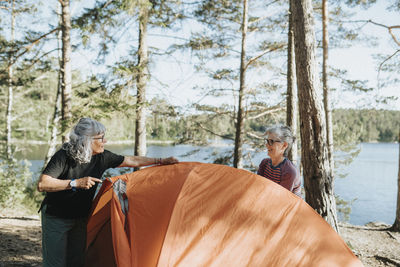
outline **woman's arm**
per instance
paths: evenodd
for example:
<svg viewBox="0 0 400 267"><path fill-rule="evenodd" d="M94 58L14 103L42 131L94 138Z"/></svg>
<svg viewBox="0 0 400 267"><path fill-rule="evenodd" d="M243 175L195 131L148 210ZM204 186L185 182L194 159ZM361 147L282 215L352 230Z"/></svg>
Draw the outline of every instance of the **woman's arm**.
<svg viewBox="0 0 400 267"><path fill-rule="evenodd" d="M63 180L55 178L45 174L42 174L39 179L37 186L37 190L40 192L56 192L71 189L71 188L70 184L71 180ZM101 180L93 177L85 177L74 180L76 181L76 188L87 189L91 188L95 183L96 182L102 182Z"/></svg>
<svg viewBox="0 0 400 267"><path fill-rule="evenodd" d="M294 186L295 178L296 178L293 174L289 173L285 173L287 174L282 175L282 178L280 184L282 186L290 191L292 191Z"/></svg>
<svg viewBox="0 0 400 267"><path fill-rule="evenodd" d="M159 165L157 164L164 165L177 163L179 162L176 158L172 157L164 158L152 158L140 156L125 156L123 162L117 167L138 167L152 165Z"/></svg>
<svg viewBox="0 0 400 267"><path fill-rule="evenodd" d="M296 167L292 165L290 165L286 162L282 168L282 175L280 185L292 192L296 182L296 180L299 181L300 179L299 173Z"/></svg>

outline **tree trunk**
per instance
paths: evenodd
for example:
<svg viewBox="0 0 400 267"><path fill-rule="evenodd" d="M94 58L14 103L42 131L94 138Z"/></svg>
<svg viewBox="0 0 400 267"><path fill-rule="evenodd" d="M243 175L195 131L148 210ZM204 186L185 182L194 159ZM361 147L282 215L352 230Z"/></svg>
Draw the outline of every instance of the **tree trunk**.
<svg viewBox="0 0 400 267"><path fill-rule="evenodd" d="M328 47L329 43L328 26L328 13L327 0L322 0L322 23L323 43L322 41L323 49L322 76L323 88L324 103L326 122L327 141L329 162L331 167L332 173L334 168L333 151L334 153L333 144L333 137L332 120L332 116L330 104L330 96L328 84L327 64L328 58Z"/></svg>
<svg viewBox="0 0 400 267"><path fill-rule="evenodd" d="M71 104L72 84L71 61L71 52L70 33L71 27L70 4L70 0L58 0L61 4L62 10L62 22L61 26L62 32L62 62L61 75L62 105L61 109L62 121L62 141L65 142L66 140L66 132L69 127L71 118Z"/></svg>
<svg viewBox="0 0 400 267"><path fill-rule="evenodd" d="M136 119L135 146L135 155L140 156L146 156L146 87L149 76L148 71L148 56L147 33L147 27L149 16L149 10L148 1L143 1L145 2L140 4L139 25L139 37L138 60L138 70L139 72L137 78L137 96Z"/></svg>
<svg viewBox="0 0 400 267"><path fill-rule="evenodd" d="M294 39L293 26L291 6L291 2L289 0L289 16L288 39L288 51L287 74L287 116L286 121L288 126L292 129L294 136L298 135L297 134L297 116L298 112L297 103L297 89L295 81L296 77L295 68L295 62ZM297 145L297 141L295 140L292 146L292 148L287 157L297 166L297 152L298 154Z"/></svg>
<svg viewBox="0 0 400 267"><path fill-rule="evenodd" d="M302 146L302 162L306 196L306 201L312 207L338 232L338 229L335 198L333 188L333 178L329 163L328 152L326 145L326 124L325 115L320 97L320 87L315 55L315 38L311 0L292 0L293 21L295 40L295 51L296 71L298 90L298 98L302 100L299 104L301 142Z"/></svg>
<svg viewBox="0 0 400 267"><path fill-rule="evenodd" d="M397 185L398 183L397 195L397 199L396 216L395 221L392 227L392 230L396 231L400 231L400 128L399 131L398 141L399 145L399 158L398 163L399 161L398 170L398 178Z"/></svg>
<svg viewBox="0 0 400 267"><path fill-rule="evenodd" d="M246 86L245 82L246 66L246 41L248 22L248 4L247 0L243 0L243 9L242 32L241 54L240 69L240 85L239 92L238 105L236 125L235 148L234 149L234 159L233 166L236 168L243 168L243 160L242 156L243 142L243 136L245 115L244 106L244 101Z"/></svg>
<svg viewBox="0 0 400 267"><path fill-rule="evenodd" d="M14 57L11 53L9 58L8 75L8 98L7 102L6 121L6 147L7 159L11 159L12 157L11 141L12 133L12 119L13 97L13 71ZM14 1L11 1L11 28L10 41L14 46L15 24Z"/></svg>
<svg viewBox="0 0 400 267"><path fill-rule="evenodd" d="M52 129L51 136L49 144L49 148L46 156L44 162L43 168L47 165L50 160L50 159L55 152L56 148L59 122L60 118L60 114L61 94L61 55L60 51L61 35L61 31L58 31L57 37L58 41L58 56L60 69L58 73L58 77L57 90L56 96L53 116L52 121Z"/></svg>

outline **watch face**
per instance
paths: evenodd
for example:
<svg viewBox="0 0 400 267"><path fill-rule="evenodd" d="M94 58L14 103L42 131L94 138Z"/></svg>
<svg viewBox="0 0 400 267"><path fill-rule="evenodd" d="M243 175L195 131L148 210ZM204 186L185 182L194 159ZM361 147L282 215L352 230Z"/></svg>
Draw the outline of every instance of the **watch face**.
<svg viewBox="0 0 400 267"><path fill-rule="evenodd" d="M74 180L73 179L70 183L71 188L72 187L76 187L76 181Z"/></svg>

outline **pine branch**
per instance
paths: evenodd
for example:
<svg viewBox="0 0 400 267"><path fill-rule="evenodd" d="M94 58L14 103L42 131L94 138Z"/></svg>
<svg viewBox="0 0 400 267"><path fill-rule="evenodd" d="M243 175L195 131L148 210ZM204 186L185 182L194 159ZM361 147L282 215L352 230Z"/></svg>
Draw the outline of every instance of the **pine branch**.
<svg viewBox="0 0 400 267"><path fill-rule="evenodd" d="M258 135L250 132L247 132L247 135L251 137L259 140L263 140L265 138L263 137Z"/></svg>
<svg viewBox="0 0 400 267"><path fill-rule="evenodd" d="M389 28L388 29L389 32L392 37L392 38L395 42L396 44L400 46L400 42L399 42L394 34L393 35L392 29L399 28L400 28L400 25L395 25L397 26L393 26Z"/></svg>
<svg viewBox="0 0 400 267"><path fill-rule="evenodd" d="M152 36L161 37L169 38L179 40L185 41L189 41L189 39L180 37L178 36L174 36L166 34L156 34L152 33L154 34L148 34L148 36Z"/></svg>
<svg viewBox="0 0 400 267"><path fill-rule="evenodd" d="M260 117L265 116L267 114L269 114L277 112L282 110L283 108L282 106L278 105L275 106L266 108L261 112L262 113L256 115L252 117L248 117L249 120L256 119ZM246 113L260 112L258 111L260 110L251 110Z"/></svg>
<svg viewBox="0 0 400 267"><path fill-rule="evenodd" d="M283 44L276 46L272 48L268 49L264 51L260 54L250 59L245 66L245 70L252 64L257 60L266 54L270 52L276 51L276 50L284 48L285 45Z"/></svg>
<svg viewBox="0 0 400 267"><path fill-rule="evenodd" d="M400 52L400 48L399 50L395 51L393 54L388 57L383 61L380 64L378 68L378 72L377 77L378 83L377 87L380 88L379 79L380 81L380 73L384 64L392 58L398 53Z"/></svg>
<svg viewBox="0 0 400 267"><path fill-rule="evenodd" d="M58 30L60 29L58 28L56 28L32 41L31 42L29 45L25 46L25 50L13 58L12 63L11 61L8 65L8 67L11 67L18 59L18 58L22 57L25 53L29 52L32 48L34 46L39 43L42 39L46 38L47 36L52 34Z"/></svg>
<svg viewBox="0 0 400 267"><path fill-rule="evenodd" d="M227 89L222 88L218 89L212 89L207 91L206 94L205 94L196 102L199 103L207 97L210 96L215 92L226 91L231 92L235 92L235 90L233 89Z"/></svg>
<svg viewBox="0 0 400 267"><path fill-rule="evenodd" d="M400 42L399 42L394 34L393 35L392 29L397 29L395 28L399 29L400 27L400 25L389 26L379 23L375 22L371 20L368 20L368 22L378 26L386 28L394 41L395 41L396 44L400 46Z"/></svg>
<svg viewBox="0 0 400 267"><path fill-rule="evenodd" d="M52 53L53 52L58 50L58 48L54 48L56 49L53 49L41 55L34 60L26 70L29 70L30 69L38 62L44 57Z"/></svg>
<svg viewBox="0 0 400 267"><path fill-rule="evenodd" d="M225 139L234 140L234 138L232 138L227 135L225 135L219 134L203 126L201 123L197 122L196 121L196 125L200 127L202 129L216 136L217 136L221 137Z"/></svg>
<svg viewBox="0 0 400 267"><path fill-rule="evenodd" d="M253 21L249 22L248 21L248 26L252 25L253 24L263 20L272 16L268 15L266 16L260 17ZM279 0L275 0L265 5L264 9L265 7L265 9L271 5L277 2L279 2Z"/></svg>
<svg viewBox="0 0 400 267"><path fill-rule="evenodd" d="M395 43L400 46L400 42L393 33L392 30L395 29L400 29L400 25L387 26L387 25L370 20L352 20L348 21L340 21L338 22L347 23L359 23L361 22L366 24L370 23L374 25L386 28L391 36Z"/></svg>

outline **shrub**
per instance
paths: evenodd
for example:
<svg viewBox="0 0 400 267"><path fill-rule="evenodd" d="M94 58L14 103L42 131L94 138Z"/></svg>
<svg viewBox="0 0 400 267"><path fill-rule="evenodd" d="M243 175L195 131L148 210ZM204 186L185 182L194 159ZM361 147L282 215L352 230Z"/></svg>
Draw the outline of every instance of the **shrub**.
<svg viewBox="0 0 400 267"><path fill-rule="evenodd" d="M29 170L30 162L26 160L22 161L13 158L11 159L0 159L0 210L13 210L18 212L22 209L27 210L32 212L37 209L41 198L40 193L37 192L32 182L32 172Z"/></svg>

